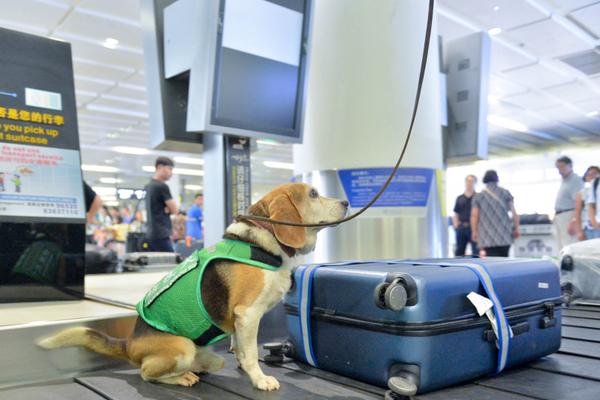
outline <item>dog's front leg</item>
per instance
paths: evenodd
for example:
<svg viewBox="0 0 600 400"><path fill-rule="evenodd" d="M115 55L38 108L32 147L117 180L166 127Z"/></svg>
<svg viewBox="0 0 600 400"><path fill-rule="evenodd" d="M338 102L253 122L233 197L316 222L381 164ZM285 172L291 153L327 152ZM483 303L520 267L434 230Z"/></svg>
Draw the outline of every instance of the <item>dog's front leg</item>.
<svg viewBox="0 0 600 400"><path fill-rule="evenodd" d="M240 307L234 311L235 317L236 356L243 370L249 375L254 387L266 391L276 390L280 387L279 383L274 377L265 375L259 366L257 340L259 323L262 313L253 308L246 308Z"/></svg>

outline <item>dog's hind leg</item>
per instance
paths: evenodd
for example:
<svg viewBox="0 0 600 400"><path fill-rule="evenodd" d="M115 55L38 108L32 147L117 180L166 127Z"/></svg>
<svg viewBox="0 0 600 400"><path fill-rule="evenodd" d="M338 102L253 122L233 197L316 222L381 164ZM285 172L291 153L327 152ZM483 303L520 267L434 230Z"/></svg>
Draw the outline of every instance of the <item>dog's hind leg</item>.
<svg viewBox="0 0 600 400"><path fill-rule="evenodd" d="M196 355L196 346L191 340L181 337L173 337L171 338L163 339L162 346L158 347L146 347L143 355L141 355L141 375L144 380L154 382L191 387L199 381L199 377L192 372L192 368Z"/></svg>
<svg viewBox="0 0 600 400"><path fill-rule="evenodd" d="M194 361L192 363L191 370L195 372L208 373L212 373L224 368L225 364L225 360L222 356L218 355L211 351L211 349L207 347L200 347L196 346L196 353Z"/></svg>

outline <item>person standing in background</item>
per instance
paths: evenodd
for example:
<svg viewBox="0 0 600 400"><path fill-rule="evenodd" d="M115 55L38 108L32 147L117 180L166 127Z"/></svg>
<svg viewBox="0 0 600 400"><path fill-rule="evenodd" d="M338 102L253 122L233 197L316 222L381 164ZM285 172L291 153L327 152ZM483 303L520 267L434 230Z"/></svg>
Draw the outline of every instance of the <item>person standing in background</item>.
<svg viewBox="0 0 600 400"><path fill-rule="evenodd" d="M195 196L194 202L188 211L187 218L186 230L187 236L195 240L203 240L202 220L203 222L203 194L197 193Z"/></svg>
<svg viewBox="0 0 600 400"><path fill-rule="evenodd" d="M477 179L474 175L468 175L465 179L465 190L463 194L457 197L454 208L453 220L453 224L456 234L456 243L455 256L464 256L467 244L470 243L472 255L478 255L478 250L477 243L471 239L471 229L470 220L472 199L475 194L475 190L474 190Z"/></svg>
<svg viewBox="0 0 600 400"><path fill-rule="evenodd" d="M514 199L511 193L507 190L498 186L499 179L495 170L487 170L482 181L487 186L484 190L474 196L472 203L471 220L472 236L472 240L476 241L480 249L484 250L481 255L492 256L507 257L513 240L519 237L519 218L514 206Z"/></svg>
<svg viewBox="0 0 600 400"><path fill-rule="evenodd" d="M96 214L102 206L102 200L90 186L84 181L83 183L84 187L84 199L86 211L86 219L88 224L93 224L96 220Z"/></svg>
<svg viewBox="0 0 600 400"><path fill-rule="evenodd" d="M600 196L600 177L597 177L592 181L587 200L589 221L590 229L586 231L587 239L596 239L600 238L600 206L599 202Z"/></svg>
<svg viewBox="0 0 600 400"><path fill-rule="evenodd" d="M562 178L562 181L555 202L555 214L554 221L557 244L558 251L569 244L577 240L576 236L577 230L575 219L576 194L583 189L583 182L579 176L573 172L573 164L571 159L566 156L561 156L555 163L557 169Z"/></svg>
<svg viewBox="0 0 600 400"><path fill-rule="evenodd" d="M170 192L170 190L166 183L172 176L173 172L174 163L170 158L164 157L158 157L155 162L155 174L147 186L145 199L147 214L147 227L146 238L148 242L148 251L167 252L172 252L174 251L171 239L172 225L170 215L178 215L178 207Z"/></svg>
<svg viewBox="0 0 600 400"><path fill-rule="evenodd" d="M592 183L600 174L600 168L596 166L590 166L583 175L584 188L576 194L575 212L574 216L577 233L577 239L582 241L588 239L590 235L589 229L593 229L590 224L588 199L589 200L589 194L592 189Z"/></svg>

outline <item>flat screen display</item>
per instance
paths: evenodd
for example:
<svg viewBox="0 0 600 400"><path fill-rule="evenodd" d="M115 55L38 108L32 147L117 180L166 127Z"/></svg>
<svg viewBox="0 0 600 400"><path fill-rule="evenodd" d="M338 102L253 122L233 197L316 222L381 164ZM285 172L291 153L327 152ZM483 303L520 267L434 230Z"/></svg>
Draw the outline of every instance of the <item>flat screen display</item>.
<svg viewBox="0 0 600 400"><path fill-rule="evenodd" d="M85 214L73 78L70 46L64 43L0 28L0 220L20 223L24 219L82 222Z"/></svg>
<svg viewBox="0 0 600 400"><path fill-rule="evenodd" d="M222 25L218 37L210 124L297 138L301 136L301 122L304 93L305 57L304 45L307 35L309 0L221 0L220 11Z"/></svg>

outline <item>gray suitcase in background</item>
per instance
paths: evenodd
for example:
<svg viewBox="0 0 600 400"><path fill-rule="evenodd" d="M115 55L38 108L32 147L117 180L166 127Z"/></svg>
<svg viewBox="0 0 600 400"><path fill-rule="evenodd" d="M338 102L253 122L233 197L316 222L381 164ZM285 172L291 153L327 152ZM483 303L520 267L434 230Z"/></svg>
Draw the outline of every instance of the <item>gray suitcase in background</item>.
<svg viewBox="0 0 600 400"><path fill-rule="evenodd" d="M600 302L600 239L592 239L567 245L561 252L560 267L561 265L561 286L563 294L567 303L571 303L575 300L592 300L596 302Z"/></svg>
<svg viewBox="0 0 600 400"><path fill-rule="evenodd" d="M167 268L172 268L181 262L180 254L168 252L134 252L132 253L126 253L123 259L123 269L126 271L138 271L144 269Z"/></svg>

